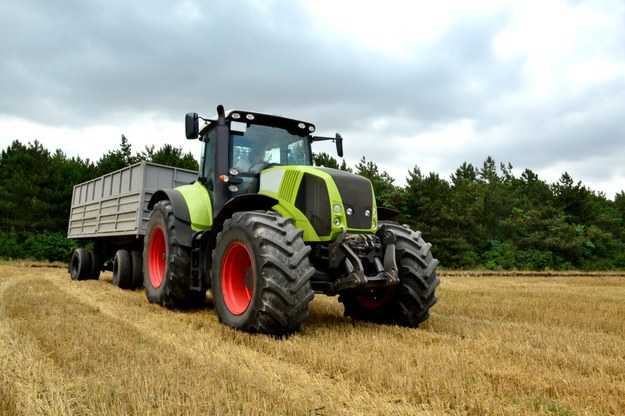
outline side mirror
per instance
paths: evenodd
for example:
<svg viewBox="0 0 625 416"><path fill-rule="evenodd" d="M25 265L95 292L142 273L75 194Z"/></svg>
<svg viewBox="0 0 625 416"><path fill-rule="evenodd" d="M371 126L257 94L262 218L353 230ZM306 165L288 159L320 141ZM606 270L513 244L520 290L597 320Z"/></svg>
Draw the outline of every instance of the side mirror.
<svg viewBox="0 0 625 416"><path fill-rule="evenodd" d="M335 138L337 153L339 157L343 157L343 140L342 136L338 133L337 132Z"/></svg>
<svg viewBox="0 0 625 416"><path fill-rule="evenodd" d="M187 113L185 117L185 128L186 138L190 140L197 139L199 135L199 118L197 113Z"/></svg>

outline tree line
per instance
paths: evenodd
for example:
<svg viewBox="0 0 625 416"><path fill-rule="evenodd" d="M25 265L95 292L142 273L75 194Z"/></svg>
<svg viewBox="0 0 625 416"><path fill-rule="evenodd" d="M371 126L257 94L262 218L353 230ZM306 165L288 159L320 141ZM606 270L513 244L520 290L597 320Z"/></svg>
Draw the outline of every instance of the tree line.
<svg viewBox="0 0 625 416"><path fill-rule="evenodd" d="M497 163L492 157L487 157L480 168L465 162L447 180L434 173L424 174L417 165L409 171L404 187L395 186L391 176L363 157L355 168L355 173L368 177L373 184L378 205L393 208L400 213L399 220L422 232L425 239L434 245L434 253L443 267L530 270L561 269L602 270L625 269L625 192L621 191L611 201L603 193L591 190L565 172L556 183L547 183L527 168L518 177L514 175L512 164Z"/></svg>
<svg viewBox="0 0 625 416"><path fill-rule="evenodd" d="M363 157L354 167L348 167L344 160L340 163L327 153L314 154L314 164L350 171L366 177L372 182L378 205L394 209L399 212L397 220L421 231L425 239L433 244L433 251L443 267L534 270L561 269L602 270L625 269L625 194L622 190L612 201L602 193L591 190L565 172L556 183L547 183L528 168L517 178L510 164L498 163L488 156L480 168L465 162L447 180L432 172L424 174L417 165L409 171L405 186L396 186L391 175ZM167 144L156 150L153 145L134 155L126 138L122 136L119 148L108 152L95 162L77 157L67 157L60 149L52 153L36 141L27 145L15 141L0 153L0 258L29 258L43 260L67 261L71 250L77 243L65 238L73 186L142 160L194 170L199 167L192 154Z"/></svg>
<svg viewBox="0 0 625 416"><path fill-rule="evenodd" d="M60 149L50 153L38 140L25 145L16 140L0 153L0 258L29 258L37 260L68 261L71 250L78 244L66 238L72 192L75 185L143 160L198 171L198 165L193 155L171 145L167 144L155 150L154 146L146 147L143 151L133 154L131 146L126 137L122 135L119 149L108 152L95 162L77 157L68 157Z"/></svg>

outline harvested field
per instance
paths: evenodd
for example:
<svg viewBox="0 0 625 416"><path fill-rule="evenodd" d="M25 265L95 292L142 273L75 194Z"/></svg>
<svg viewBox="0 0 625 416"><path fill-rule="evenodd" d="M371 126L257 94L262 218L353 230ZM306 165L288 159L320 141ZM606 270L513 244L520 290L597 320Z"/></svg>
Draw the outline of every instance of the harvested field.
<svg viewBox="0 0 625 416"><path fill-rule="evenodd" d="M0 263L0 414L5 415L172 415L176 414L245 415L467 415L551 414L556 415L625 415L625 274L568 274L441 272L442 282L431 318L417 330L352 322L342 316L342 308L336 298L317 296L310 306L310 316L299 333L286 339L240 333L220 325L212 308L188 312L171 311L147 303L143 291L123 291L113 286L108 272L99 281L71 282L64 268L17 263Z"/></svg>

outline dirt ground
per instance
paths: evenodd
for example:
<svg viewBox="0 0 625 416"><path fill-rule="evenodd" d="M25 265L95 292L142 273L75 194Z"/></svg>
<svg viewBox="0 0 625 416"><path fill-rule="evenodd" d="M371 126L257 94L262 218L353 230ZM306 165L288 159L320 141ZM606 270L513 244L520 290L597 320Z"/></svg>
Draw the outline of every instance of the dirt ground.
<svg viewBox="0 0 625 416"><path fill-rule="evenodd" d="M147 303L143 291L125 291L112 286L110 272L97 281L71 282L66 269L44 265L0 262L0 414L5 415L177 415L181 414L242 415L470 415L550 414L557 415L616 415L625 413L625 274L440 272L442 281L430 319L416 330L354 322L344 317L338 299L319 296L310 304L310 316L299 333L285 339L241 333L219 324L212 307L188 312L171 311Z"/></svg>

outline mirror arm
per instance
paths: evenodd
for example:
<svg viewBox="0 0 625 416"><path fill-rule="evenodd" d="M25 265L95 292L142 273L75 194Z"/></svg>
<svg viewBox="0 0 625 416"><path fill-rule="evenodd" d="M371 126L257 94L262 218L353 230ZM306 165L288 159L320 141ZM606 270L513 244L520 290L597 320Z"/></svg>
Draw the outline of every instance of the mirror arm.
<svg viewBox="0 0 625 416"><path fill-rule="evenodd" d="M343 140L342 136L338 133L336 133L335 137L314 136L310 136L311 138L311 142L320 141L327 141L331 140L332 142L336 143L337 153L339 157L343 157Z"/></svg>

